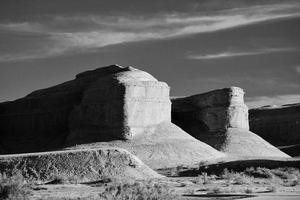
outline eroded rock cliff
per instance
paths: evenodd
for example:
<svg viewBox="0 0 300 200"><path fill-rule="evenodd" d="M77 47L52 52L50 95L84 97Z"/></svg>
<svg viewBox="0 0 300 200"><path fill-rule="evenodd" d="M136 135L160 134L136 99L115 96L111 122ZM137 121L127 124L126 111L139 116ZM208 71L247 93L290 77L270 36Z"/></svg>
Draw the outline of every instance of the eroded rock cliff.
<svg viewBox="0 0 300 200"><path fill-rule="evenodd" d="M87 88L100 78L119 72L128 70L129 69L115 65L102 68L95 70L82 73L77 75L75 80L69 81L59 85L45 89L39 90L32 93L23 98L14 101L1 103L0 106L0 145L2 148L2 152L7 153L34 152L37 151L44 151L59 148L65 144L71 129L70 123L72 123L70 116L74 109L81 104L84 92Z"/></svg>
<svg viewBox="0 0 300 200"><path fill-rule="evenodd" d="M167 84L159 81L149 74L128 66L127 70L103 78L99 78L94 82L83 92L80 104L73 109L69 116L70 134L67 138L67 143L72 144L76 144L80 141L85 143L99 141L118 139L131 139L135 136L143 132L146 127L156 125L165 121L170 121L171 117L171 109L169 95L169 88Z"/></svg>
<svg viewBox="0 0 300 200"><path fill-rule="evenodd" d="M206 143L219 150L231 155L254 157L288 157L288 156L252 132L249 131L248 112L248 108L244 102L244 91L240 88L234 87L212 91L207 93L185 97L172 99L172 122L174 123L190 134L194 137Z"/></svg>

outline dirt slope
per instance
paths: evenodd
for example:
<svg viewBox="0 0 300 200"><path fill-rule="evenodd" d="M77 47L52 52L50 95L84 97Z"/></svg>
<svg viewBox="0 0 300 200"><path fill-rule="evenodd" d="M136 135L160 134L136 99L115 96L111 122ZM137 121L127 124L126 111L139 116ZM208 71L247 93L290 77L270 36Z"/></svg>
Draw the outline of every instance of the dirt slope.
<svg viewBox="0 0 300 200"><path fill-rule="evenodd" d="M75 179L80 182L93 181L99 180L103 178L124 179L138 179L161 178L162 176L158 174L148 167L136 157L124 149L114 148L97 148L99 149L87 150L76 150L58 151L38 153L23 154L5 155L0 156L0 173L14 174L18 171L20 171L26 179L30 180L47 181L53 180L54 176L57 175L62 177Z"/></svg>

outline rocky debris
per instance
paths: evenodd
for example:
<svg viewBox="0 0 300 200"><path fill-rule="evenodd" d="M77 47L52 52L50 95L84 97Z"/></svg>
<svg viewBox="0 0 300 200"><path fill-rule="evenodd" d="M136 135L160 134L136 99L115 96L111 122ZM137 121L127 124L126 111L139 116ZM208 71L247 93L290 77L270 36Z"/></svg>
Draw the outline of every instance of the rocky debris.
<svg viewBox="0 0 300 200"><path fill-rule="evenodd" d="M146 72L130 67L124 67L113 65L76 75L76 79L50 88L37 91L19 100L0 104L0 122L4 125L0 127L1 136L0 146L2 146L6 153L13 153L43 151L69 147L73 149L79 147L88 148L90 143L98 143L93 147L111 146L125 148L139 157L153 168L172 167L183 164L193 163L223 157L224 154L190 136L180 128L171 123L171 102L169 96L169 86L165 83L157 80Z"/></svg>
<svg viewBox="0 0 300 200"><path fill-rule="evenodd" d="M289 105L277 106L266 106L259 108L249 110L249 116L250 130L254 132L272 144L278 146L296 145L300 144L300 104L287 104Z"/></svg>
<svg viewBox="0 0 300 200"><path fill-rule="evenodd" d="M96 181L109 178L114 179L143 179L162 178L162 176L158 174L147 166L135 156L123 149L113 148L99 148L101 149L85 150L71 150L24 154L6 155L0 156L0 172L8 175L12 175L19 171L27 180L34 181L32 180L45 182L52 181L56 178L59 177L72 180L78 182Z"/></svg>
<svg viewBox="0 0 300 200"><path fill-rule="evenodd" d="M172 99L172 122L174 123L193 136L215 148L228 154L237 156L264 157L288 157L288 156L255 134L249 131L248 112L248 108L244 102L244 91L240 88L234 87L212 91L207 93L195 95L187 97L177 98Z"/></svg>

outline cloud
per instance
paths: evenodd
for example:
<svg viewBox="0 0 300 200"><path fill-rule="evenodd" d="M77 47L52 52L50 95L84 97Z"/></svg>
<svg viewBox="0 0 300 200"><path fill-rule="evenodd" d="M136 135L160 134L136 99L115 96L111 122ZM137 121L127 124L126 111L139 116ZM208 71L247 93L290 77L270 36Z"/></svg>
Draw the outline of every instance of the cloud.
<svg viewBox="0 0 300 200"><path fill-rule="evenodd" d="M270 96L266 96L250 97L246 98L246 104L247 104L249 108L255 108L264 106L269 105L274 105L278 106L287 104L300 103L300 94L289 94L291 95L286 95Z"/></svg>
<svg viewBox="0 0 300 200"><path fill-rule="evenodd" d="M49 48L46 47L35 50L31 50L27 52L23 53L13 53L1 54L0 57L0 62L15 62L25 60L30 60L35 59L46 58L60 55L65 52L63 47L55 47Z"/></svg>
<svg viewBox="0 0 300 200"><path fill-rule="evenodd" d="M275 5L254 6L246 8L238 8L205 13L201 12L187 13L166 13L154 16L135 16L131 15L107 16L94 15L58 16L47 16L41 20L13 23L14 22L0 24L0 31L22 34L39 34L44 36L45 45L38 50L25 52L24 54L1 54L0 61L5 62L16 60L40 58L85 51L123 43L172 38L181 37L192 34L211 32L257 23L265 21L291 17L300 17L300 4L279 4ZM198 57L192 56L191 59L207 59L258 54L274 52L279 51L275 49L269 49L258 52L225 52L215 55L207 55ZM49 42L53 45L48 46Z"/></svg>
<svg viewBox="0 0 300 200"><path fill-rule="evenodd" d="M42 29L44 28L40 23L30 22L22 22L20 23L12 23L0 24L0 31L6 31L23 32L39 32L41 33L46 31Z"/></svg>
<svg viewBox="0 0 300 200"><path fill-rule="evenodd" d="M293 48L267 48L265 49L258 49L254 51L242 51L238 52L230 51L214 54L198 55L188 55L187 57L188 59L203 60L221 59L226 58L236 57L247 56L258 55L274 53L279 52L285 52L294 51L297 49Z"/></svg>
<svg viewBox="0 0 300 200"><path fill-rule="evenodd" d="M294 69L296 69L296 72L300 74L300 66L298 66Z"/></svg>

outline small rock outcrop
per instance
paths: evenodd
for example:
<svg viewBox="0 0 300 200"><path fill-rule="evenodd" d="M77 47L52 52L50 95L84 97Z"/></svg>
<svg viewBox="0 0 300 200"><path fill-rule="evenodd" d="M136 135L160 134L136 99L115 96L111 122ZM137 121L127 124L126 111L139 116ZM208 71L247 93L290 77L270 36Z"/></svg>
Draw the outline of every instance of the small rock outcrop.
<svg viewBox="0 0 300 200"><path fill-rule="evenodd" d="M103 149L58 151L38 153L11 155L4 155L0 156L0 172L8 175L12 175L19 171L26 179L31 181L33 180L45 182L52 181L57 177L61 177L67 180L69 179L81 182L95 181L108 178L113 179L141 179L162 178L162 176L158 174L147 166L135 156L125 150L116 148L101 148Z"/></svg>
<svg viewBox="0 0 300 200"><path fill-rule="evenodd" d="M244 91L240 88L234 87L212 91L207 93L180 98L172 98L172 122L180 127L194 137L210 145L218 150L222 151L231 155L257 157L288 157L288 156L255 134L249 131L248 108L244 102Z"/></svg>
<svg viewBox="0 0 300 200"><path fill-rule="evenodd" d="M21 99L0 104L0 129L1 139L0 144L5 154L44 151L65 148L78 149L106 147L118 147L127 149L147 164L154 168L171 167L183 164L190 164L205 160L220 158L225 155L202 142L197 140L175 125L171 123L171 102L169 96L169 87L166 83L158 81L151 75L146 72L130 67L124 67L114 65L78 74L74 80L46 89L36 91Z"/></svg>
<svg viewBox="0 0 300 200"><path fill-rule="evenodd" d="M267 106L259 108L249 110L249 116L250 130L256 133L266 140L272 144L277 146L298 145L300 144L300 104L288 104L290 105L276 106Z"/></svg>

